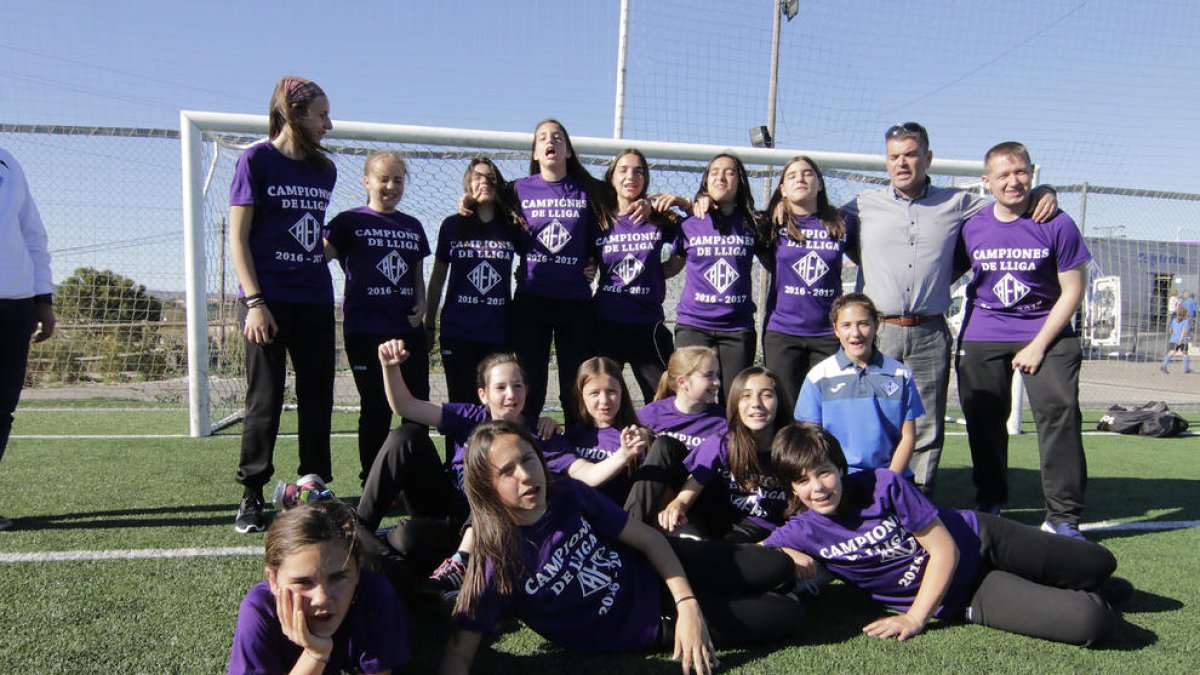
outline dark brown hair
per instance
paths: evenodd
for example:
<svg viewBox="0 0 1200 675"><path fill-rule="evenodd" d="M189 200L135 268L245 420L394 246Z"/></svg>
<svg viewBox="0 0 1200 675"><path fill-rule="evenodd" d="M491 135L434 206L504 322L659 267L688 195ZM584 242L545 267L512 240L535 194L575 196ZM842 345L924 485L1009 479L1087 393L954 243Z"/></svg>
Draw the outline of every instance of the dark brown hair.
<svg viewBox="0 0 1200 675"><path fill-rule="evenodd" d="M841 211L830 203L824 177L818 165L809 156L799 155L789 160L780 171L778 183L768 203L763 225L766 231L765 238L773 247L778 237L778 226L775 222L776 210L781 209L787 218L786 234L792 241L803 242L806 236L796 223L796 214L792 213L790 205L781 192L788 169L794 164L802 161L807 163L820 181L821 188L817 195L817 209L813 215L820 219L831 239L838 240L846 234L846 228L841 216Z"/></svg>
<svg viewBox="0 0 1200 675"><path fill-rule="evenodd" d="M587 360L580 365L575 382L575 390L577 397L577 408L579 419L596 428L597 424L587 409L583 394L583 390L588 381L597 376L608 376L614 378L618 384L620 401L613 426L620 430L639 423L623 375L621 366L609 357L597 356Z"/></svg>
<svg viewBox="0 0 1200 675"><path fill-rule="evenodd" d="M363 551L361 545L362 534L354 510L346 504L336 499L324 499L310 502L276 513L267 535L264 558L265 566L276 571L286 558L305 546L331 541L345 543L350 556L356 566L363 563Z"/></svg>
<svg viewBox="0 0 1200 675"><path fill-rule="evenodd" d="M784 427L777 432L772 444L771 459L774 472L780 484L788 487L789 499L788 515L805 509L789 486L800 480L801 476L830 464L834 465L844 477L848 472L848 464L841 446L836 437L818 424L807 422L795 422Z"/></svg>
<svg viewBox="0 0 1200 675"><path fill-rule="evenodd" d="M778 376L770 370L761 366L752 366L741 371L731 383L726 404L728 427L726 434L728 446L730 471L735 481L744 489L752 490L758 487L758 478L763 475L763 470L758 458L759 451L751 430L746 427L740 416L739 405L743 391L751 378L762 375L767 377L773 382L778 402L782 387ZM777 406L772 425L772 433L792 422L792 412L784 406Z"/></svg>
<svg viewBox="0 0 1200 675"><path fill-rule="evenodd" d="M540 174L540 163L534 155L537 144L536 130L547 124L554 124L562 132L569 155L566 159L567 175L574 179L587 196L589 210L598 225L603 228L610 226L613 215L609 207L611 200L606 196L605 184L598 180L584 167L575 150L569 134L564 125L555 118L547 118L540 121L535 126L534 138L531 143L531 155L528 175Z"/></svg>
<svg viewBox="0 0 1200 675"><path fill-rule="evenodd" d="M718 154L710 160L701 176L700 185L696 197L709 196L707 190L707 179L709 171L717 160L723 158L729 158L734 162L737 179L737 187L734 212L742 216L744 227L758 239L758 217L756 212L753 191L749 183L748 174L740 158L728 152ZM732 227L728 217L720 211L718 204L713 200L710 209L710 215L718 232L723 235L728 235Z"/></svg>
<svg viewBox="0 0 1200 675"><path fill-rule="evenodd" d="M278 82L272 94L269 105L268 139L273 140L281 134L285 127L290 129L292 141L304 154L306 162L316 165L324 165L331 162L325 156L326 150L317 139L310 138L299 127L298 120L306 115L313 99L326 96L315 83L292 76L286 76ZM289 97L289 91L296 92L298 83L302 85L298 89L310 95L296 98L294 93ZM311 86L303 86L304 82Z"/></svg>

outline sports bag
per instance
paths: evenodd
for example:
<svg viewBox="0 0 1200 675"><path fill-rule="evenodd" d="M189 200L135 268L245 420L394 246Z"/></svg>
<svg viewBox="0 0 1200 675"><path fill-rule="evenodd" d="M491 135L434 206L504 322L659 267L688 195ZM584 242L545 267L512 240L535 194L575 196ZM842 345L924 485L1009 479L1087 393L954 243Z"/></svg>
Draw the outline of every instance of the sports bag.
<svg viewBox="0 0 1200 675"><path fill-rule="evenodd" d="M1128 405L1116 404L1110 407L1107 412L1100 420L1097 426L1097 430L1126 434L1133 434L1154 437L1168 437L1177 435L1188 428L1188 422L1178 414L1170 410L1164 402L1152 401L1141 405Z"/></svg>

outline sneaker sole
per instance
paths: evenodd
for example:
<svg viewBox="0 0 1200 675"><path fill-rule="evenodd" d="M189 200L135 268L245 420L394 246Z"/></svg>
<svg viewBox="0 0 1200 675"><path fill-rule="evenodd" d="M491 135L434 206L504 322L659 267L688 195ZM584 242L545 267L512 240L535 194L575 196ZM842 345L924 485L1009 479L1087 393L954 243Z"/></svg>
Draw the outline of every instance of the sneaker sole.
<svg viewBox="0 0 1200 675"><path fill-rule="evenodd" d="M236 533L245 534L253 532L264 532L265 527L261 525L235 525L234 528Z"/></svg>

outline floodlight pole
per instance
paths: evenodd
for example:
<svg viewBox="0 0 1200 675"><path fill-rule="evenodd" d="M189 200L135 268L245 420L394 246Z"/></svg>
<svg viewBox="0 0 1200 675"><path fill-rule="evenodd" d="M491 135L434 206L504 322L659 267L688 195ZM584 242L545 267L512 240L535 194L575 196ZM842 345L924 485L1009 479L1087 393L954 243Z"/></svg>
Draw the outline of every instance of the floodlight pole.
<svg viewBox="0 0 1200 675"><path fill-rule="evenodd" d="M630 0L622 0L619 27L619 37L616 87L613 138L618 139L622 137L623 131L623 114L625 91L626 65L628 23Z"/></svg>

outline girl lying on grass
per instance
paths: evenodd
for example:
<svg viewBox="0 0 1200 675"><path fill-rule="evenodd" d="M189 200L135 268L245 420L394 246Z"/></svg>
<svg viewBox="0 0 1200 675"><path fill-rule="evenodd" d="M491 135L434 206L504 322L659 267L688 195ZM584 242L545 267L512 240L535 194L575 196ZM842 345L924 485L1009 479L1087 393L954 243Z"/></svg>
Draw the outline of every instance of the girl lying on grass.
<svg viewBox="0 0 1200 675"><path fill-rule="evenodd" d="M386 578L364 567L364 555L360 545L362 537L353 509L336 499L320 499L277 514L267 536L265 555L265 580L253 587L241 603L228 666L228 673L312 673L337 672L389 673L402 671L409 661L411 620Z"/></svg>
<svg viewBox="0 0 1200 675"><path fill-rule="evenodd" d="M990 514L935 507L906 479L885 468L848 474L846 459L836 437L816 424L797 423L780 430L774 441L771 459L781 483L791 484L793 517L763 541L763 545L798 550L798 574L815 574L814 558L836 576L868 593L873 599L898 612L865 625L867 635L903 640L921 633L931 618L956 619L1043 639L1081 645L1093 645L1107 635L1115 622L1110 604L1128 598L1133 588L1126 580L1111 576L1117 562L1111 553L1099 545L1049 533Z"/></svg>
<svg viewBox="0 0 1200 675"><path fill-rule="evenodd" d="M537 633L571 652L639 651L674 643L674 657L682 660L683 672L709 673L715 665L714 644L721 646L779 642L794 635L802 622L803 608L795 597L771 592L792 583L792 563L786 556L766 548L720 542L670 541L642 522L628 516L620 507L588 486L567 477L548 483L546 465L533 436L523 427L507 420L482 423L471 436L465 459L465 485L474 520L475 547L454 612L459 627L451 639L442 663L443 673L466 673L485 632L491 632L504 616L516 616Z"/></svg>

